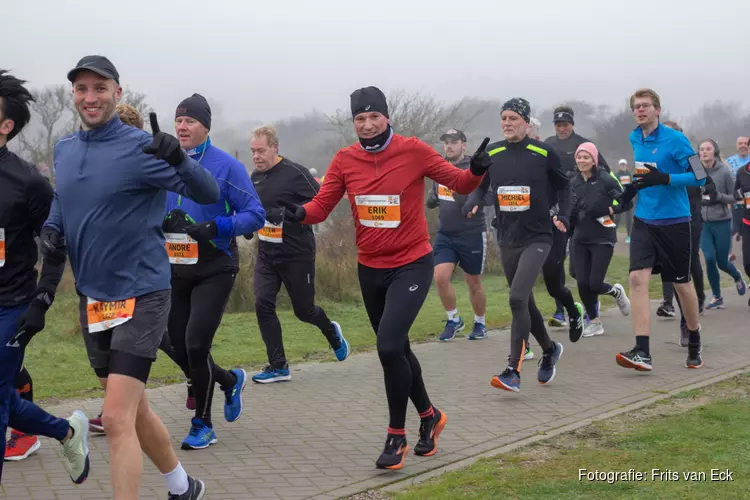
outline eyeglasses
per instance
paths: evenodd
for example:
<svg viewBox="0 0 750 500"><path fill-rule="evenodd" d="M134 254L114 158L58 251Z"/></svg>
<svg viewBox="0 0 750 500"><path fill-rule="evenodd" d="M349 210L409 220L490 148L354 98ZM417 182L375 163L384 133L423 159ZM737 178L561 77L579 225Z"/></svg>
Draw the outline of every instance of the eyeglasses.
<svg viewBox="0 0 750 500"><path fill-rule="evenodd" d="M652 103L643 103L641 104L636 104L633 106L633 110L647 109L653 106Z"/></svg>

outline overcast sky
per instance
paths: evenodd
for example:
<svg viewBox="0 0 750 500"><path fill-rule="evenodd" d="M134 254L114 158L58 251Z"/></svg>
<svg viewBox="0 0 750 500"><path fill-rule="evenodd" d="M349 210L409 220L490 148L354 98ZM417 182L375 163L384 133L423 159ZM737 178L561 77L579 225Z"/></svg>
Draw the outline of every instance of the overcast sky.
<svg viewBox="0 0 750 500"><path fill-rule="evenodd" d="M221 104L224 121L270 121L316 109L332 113L336 108L349 109L349 94L358 87L375 84L385 91L396 88L426 92L446 102L468 97L505 99L517 95L528 98L536 110L572 98L619 106L636 87L649 86L660 92L665 109L678 118L715 98L743 101L749 91L750 71L747 54L750 37L750 3L731 0L703 2L668 0L638 2L631 0L396 0L210 0L128 0L117 2L58 0L3 0L0 64L36 87L67 82L64 75L86 54L106 54L118 68L123 85L148 94L150 104L162 115L172 114L179 101L196 91Z"/></svg>

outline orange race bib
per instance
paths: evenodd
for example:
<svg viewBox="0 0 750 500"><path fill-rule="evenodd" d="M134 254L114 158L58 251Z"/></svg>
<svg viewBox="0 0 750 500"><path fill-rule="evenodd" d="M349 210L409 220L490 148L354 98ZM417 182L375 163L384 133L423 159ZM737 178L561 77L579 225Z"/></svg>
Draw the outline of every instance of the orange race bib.
<svg viewBox="0 0 750 500"><path fill-rule="evenodd" d="M509 212L517 212L529 210L531 201L530 196L530 188L527 186L500 186L497 190L497 198L500 211Z"/></svg>
<svg viewBox="0 0 750 500"><path fill-rule="evenodd" d="M91 298L87 298L87 318L88 328L90 333L102 332L123 324L132 319L135 307L135 298L118 301L108 302L101 302Z"/></svg>
<svg viewBox="0 0 750 500"><path fill-rule="evenodd" d="M438 184L438 199L445 201L455 201L454 196L454 192L446 186Z"/></svg>
<svg viewBox="0 0 750 500"><path fill-rule="evenodd" d="M355 197L355 203L357 207L359 221L363 226L377 228L397 228L400 224L401 220L400 213L400 195L361 195Z"/></svg>
<svg viewBox="0 0 750 500"><path fill-rule="evenodd" d="M0 229L0 267L1 267L5 266L6 254L5 229L1 228Z"/></svg>
<svg viewBox="0 0 750 500"><path fill-rule="evenodd" d="M198 242L186 234L178 233L165 233L166 242L165 244L170 263L172 264L193 265L197 263L199 258L198 249Z"/></svg>
<svg viewBox="0 0 750 500"><path fill-rule="evenodd" d="M626 185L631 184L631 177L629 176L624 176L620 177L620 182L622 185Z"/></svg>
<svg viewBox="0 0 750 500"><path fill-rule="evenodd" d="M644 175L648 174L649 170L649 168L645 166L645 162L635 162L635 170L637 175ZM648 164L654 166L652 167L657 168L657 164L654 162L648 162Z"/></svg>
<svg viewBox="0 0 750 500"><path fill-rule="evenodd" d="M597 221L603 226L607 228L612 228L616 227L616 225L612 219L608 216L605 216L597 218Z"/></svg>
<svg viewBox="0 0 750 500"><path fill-rule="evenodd" d="M283 222L277 225L270 222L266 220L264 227L260 229L257 234L260 240L262 241L279 244L283 242Z"/></svg>

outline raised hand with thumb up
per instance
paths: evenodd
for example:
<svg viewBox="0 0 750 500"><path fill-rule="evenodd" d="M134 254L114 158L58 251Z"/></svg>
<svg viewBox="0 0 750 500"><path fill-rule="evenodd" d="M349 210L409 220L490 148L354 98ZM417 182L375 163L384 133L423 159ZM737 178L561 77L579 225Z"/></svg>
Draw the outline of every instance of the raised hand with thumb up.
<svg viewBox="0 0 750 500"><path fill-rule="evenodd" d="M490 140L487 136L483 141L470 160L470 170L474 175L479 176L484 175L491 165L492 161L490 155L486 152L486 148Z"/></svg>
<svg viewBox="0 0 750 500"><path fill-rule="evenodd" d="M155 112L151 112L149 115L153 136L152 143L142 147L143 153L153 155L157 158L165 161L174 167L181 165L185 160L185 156L180 146L179 140L175 137L167 133L161 132Z"/></svg>

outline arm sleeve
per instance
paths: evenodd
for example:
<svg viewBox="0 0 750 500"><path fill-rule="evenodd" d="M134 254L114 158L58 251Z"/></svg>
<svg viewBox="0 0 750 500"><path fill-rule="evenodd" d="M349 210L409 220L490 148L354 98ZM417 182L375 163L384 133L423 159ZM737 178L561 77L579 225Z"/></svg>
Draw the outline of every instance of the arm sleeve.
<svg viewBox="0 0 750 500"><path fill-rule="evenodd" d="M48 180L38 174L29 185L27 194L29 213L34 232L38 237L41 233L41 230L50 213L53 202L55 198L54 192ZM60 261L52 262L44 257L43 261L40 278L36 289L35 296L41 293L48 293L54 299L57 288L62 278L65 266L65 257Z"/></svg>
<svg viewBox="0 0 750 500"><path fill-rule="evenodd" d="M209 171L202 167L199 163L185 155L185 161L177 167L173 167L164 161L158 159L152 155L148 155L142 152L140 148L150 142L150 136L145 136L136 153L143 156L143 170L147 184L183 195L200 204L209 204L216 203L220 196L220 191L217 183Z"/></svg>
<svg viewBox="0 0 750 500"><path fill-rule="evenodd" d="M739 173L739 171L738 171L735 178L734 183L734 188L733 193L735 201L739 201L744 199L744 194L740 193L738 198L738 192L741 191L741 183Z"/></svg>
<svg viewBox="0 0 750 500"><path fill-rule="evenodd" d="M219 238L230 238L255 232L265 225L266 214L248 174L241 164L232 163L227 171L226 179L218 179L225 185L225 199L229 208L233 215L221 216L216 218L217 232Z"/></svg>
<svg viewBox="0 0 750 500"><path fill-rule="evenodd" d="M310 173L307 168L294 166L298 173L294 178L293 191L299 203L305 203L313 199L321 189L320 185Z"/></svg>
<svg viewBox="0 0 750 500"><path fill-rule="evenodd" d="M470 169L465 170L459 169L443 158L432 148L422 141L416 140L415 147L419 149L420 163L423 167L424 176L440 183L460 194L471 194L481 182L483 176L477 176L471 173Z"/></svg>
<svg viewBox="0 0 750 500"><path fill-rule="evenodd" d="M490 189L491 181L489 175L485 175L477 189L472 192L467 199L465 206L473 207L476 206L487 206L494 205L494 199L493 201L494 192ZM483 205L483 201L491 200L487 205Z"/></svg>
<svg viewBox="0 0 750 500"><path fill-rule="evenodd" d="M569 219L572 208L571 204L572 200L572 187L569 179L563 166L560 158L554 147L548 150L547 162L548 170L548 178L552 186L557 192L557 196L559 208L558 217Z"/></svg>
<svg viewBox="0 0 750 500"><path fill-rule="evenodd" d="M51 205L49 209L49 215L43 225L52 227L62 235L64 235L61 211L59 205L59 200L56 190L53 194ZM55 163L58 156L56 153L58 148L56 146L53 161L53 169L57 171Z"/></svg>
<svg viewBox="0 0 750 500"><path fill-rule="evenodd" d="M302 222L305 224L316 224L325 220L334 209L345 193L346 187L342 172L340 166L342 152L338 152L333 159L325 175L325 181L316 196L302 207L305 209L305 217Z"/></svg>
<svg viewBox="0 0 750 500"><path fill-rule="evenodd" d="M705 179L698 181L689 164L689 158L696 154L687 138L681 133L677 138L673 140L672 145L674 151L673 158L680 166L684 171L684 173L670 174L670 185L677 186L703 186L705 183Z"/></svg>
<svg viewBox="0 0 750 500"><path fill-rule="evenodd" d="M733 185L731 174L727 171L727 175L724 176L721 188L717 190L717 201L726 204L731 204L735 202L734 196Z"/></svg>

